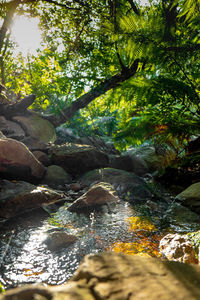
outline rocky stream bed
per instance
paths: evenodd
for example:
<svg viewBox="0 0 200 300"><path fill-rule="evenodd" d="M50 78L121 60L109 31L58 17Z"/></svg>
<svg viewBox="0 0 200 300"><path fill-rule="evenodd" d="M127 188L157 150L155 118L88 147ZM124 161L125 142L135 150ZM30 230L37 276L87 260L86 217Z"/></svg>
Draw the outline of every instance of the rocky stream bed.
<svg viewBox="0 0 200 300"><path fill-rule="evenodd" d="M84 300L167 299L200 299L200 273L198 264L200 239L200 200L199 161L194 163L195 176L190 177L192 181L182 179L183 184L170 177L171 186L167 190L155 180L155 172L161 169L166 162L168 153L158 154L152 146L145 146L139 149L133 149L121 155L113 146L105 143L97 138L77 139L73 140L64 132L66 140L60 144L56 138L55 130L49 122L36 115L28 113L26 115L10 116L11 120L6 120L4 116L0 117L0 197L0 282L8 292L0 297L1 300L64 300ZM10 289L16 287L20 287L25 284L25 288Z"/></svg>
<svg viewBox="0 0 200 300"><path fill-rule="evenodd" d="M71 278L85 255L91 253L99 253L107 251L132 255L138 254L144 256L161 257L162 253L159 249L159 241L168 233L185 233L193 231L197 231L200 227L200 220L199 216L178 204L173 201L173 197L162 189L162 198L155 201L139 201L132 204L121 199L113 203L109 203L95 209L91 209L81 212L71 212L67 209L71 204L66 202L64 205L59 204L55 204L36 209L21 215L1 224L0 233L0 241L1 281L7 288L16 287L23 284L32 283L45 283L51 285L57 285L62 284ZM66 233L77 237L77 239L71 244L67 246L59 243L55 238L53 242L54 248L50 250L45 242L48 235L57 231Z"/></svg>

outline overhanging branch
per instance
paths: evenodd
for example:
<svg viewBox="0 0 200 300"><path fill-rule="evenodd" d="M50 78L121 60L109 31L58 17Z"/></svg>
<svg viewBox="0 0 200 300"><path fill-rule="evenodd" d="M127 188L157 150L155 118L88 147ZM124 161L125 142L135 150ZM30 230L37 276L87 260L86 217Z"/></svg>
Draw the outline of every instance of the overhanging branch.
<svg viewBox="0 0 200 300"><path fill-rule="evenodd" d="M108 91L119 86L123 82L130 78L136 74L138 68L139 60L135 60L130 68L127 68L126 71L115 75L108 79L107 79L98 85L90 91L80 97L64 110L63 110L61 115L57 116L53 115L47 116L42 116L44 117L50 121L56 127L64 123L70 119L78 110L84 108L90 103L98 97L104 94Z"/></svg>

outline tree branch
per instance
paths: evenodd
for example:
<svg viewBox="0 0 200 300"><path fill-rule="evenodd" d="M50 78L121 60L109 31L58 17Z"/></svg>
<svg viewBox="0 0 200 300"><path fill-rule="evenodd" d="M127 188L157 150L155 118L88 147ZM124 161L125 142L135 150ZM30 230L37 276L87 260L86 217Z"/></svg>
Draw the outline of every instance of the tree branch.
<svg viewBox="0 0 200 300"><path fill-rule="evenodd" d="M111 89L118 87L123 82L130 78L136 74L139 62L139 60L135 60L132 65L131 67L126 69L126 72L122 72L111 77L111 78L107 79L87 93L81 96L68 107L64 109L62 115L56 116L54 115L42 116L48 120L56 127L64 123L70 119L78 110L86 107L87 105L98 97L104 94Z"/></svg>
<svg viewBox="0 0 200 300"><path fill-rule="evenodd" d="M16 115L16 114L20 114L25 112L28 107L35 101L35 95L29 95L24 98L19 102L12 104L0 104L0 108L1 114L5 116L9 119Z"/></svg>
<svg viewBox="0 0 200 300"><path fill-rule="evenodd" d="M139 10L133 1L134 0L128 0L128 1L130 4L135 14L139 16L140 15L140 11Z"/></svg>

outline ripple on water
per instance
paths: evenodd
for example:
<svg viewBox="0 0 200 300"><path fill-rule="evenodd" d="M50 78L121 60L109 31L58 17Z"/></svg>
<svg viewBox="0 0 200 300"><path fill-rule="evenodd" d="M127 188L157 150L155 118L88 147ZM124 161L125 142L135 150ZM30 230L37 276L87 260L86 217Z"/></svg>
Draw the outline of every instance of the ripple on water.
<svg viewBox="0 0 200 300"><path fill-rule="evenodd" d="M7 229L2 230L0 242L1 275L8 288L26 283L41 282L53 285L62 284L71 278L84 256L90 253L96 253L107 250L132 254L140 253L151 255L158 255L158 248L159 240L162 236L161 227L159 227L158 212L163 216L167 208L157 203L155 215L145 216L147 206L143 207L134 206L122 201L119 203L114 203L109 206L104 206L96 211L78 214L67 211L66 206L61 207L56 214L55 213L49 221L45 218L37 224L33 218L38 218L37 213L24 216L23 218L29 218L28 226L23 226L24 222L11 224ZM58 252L51 252L43 242L49 232L56 229L61 229L78 237L77 241L68 247L63 249ZM30 217L33 221L31 225Z"/></svg>

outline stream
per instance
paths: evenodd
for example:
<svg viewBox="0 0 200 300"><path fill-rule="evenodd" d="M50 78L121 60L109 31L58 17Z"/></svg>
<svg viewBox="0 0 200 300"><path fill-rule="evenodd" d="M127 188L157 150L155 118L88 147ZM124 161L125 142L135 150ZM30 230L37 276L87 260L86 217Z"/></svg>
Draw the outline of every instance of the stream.
<svg viewBox="0 0 200 300"><path fill-rule="evenodd" d="M122 200L85 213L72 213L67 210L68 203L59 207L56 213L50 213L41 208L28 212L0 225L0 282L4 285L6 289L29 283L44 283L52 285L62 284L71 278L75 271L86 254L107 251L121 252L133 255L134 254L156 256L160 257L159 248L159 242L162 237L170 232L179 232L184 233L199 230L200 226L200 218L196 214L174 202L173 197L168 193L164 193L160 200L132 204ZM77 241L68 247L55 252L48 250L44 241L48 233L56 230L62 230L78 237Z"/></svg>

